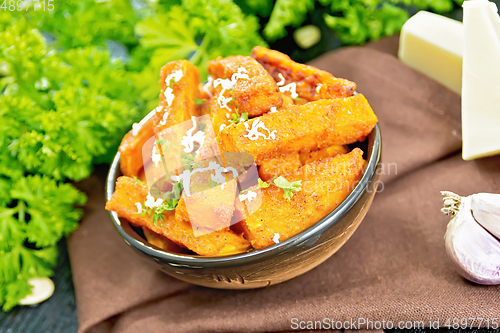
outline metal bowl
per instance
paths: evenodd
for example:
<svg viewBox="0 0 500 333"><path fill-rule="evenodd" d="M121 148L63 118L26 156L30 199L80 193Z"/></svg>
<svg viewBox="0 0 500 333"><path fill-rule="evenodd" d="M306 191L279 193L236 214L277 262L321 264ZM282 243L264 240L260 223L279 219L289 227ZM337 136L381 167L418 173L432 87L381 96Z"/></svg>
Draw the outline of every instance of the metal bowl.
<svg viewBox="0 0 500 333"><path fill-rule="evenodd" d="M289 280L310 270L319 265L339 250L352 235L363 220L371 204L377 189L381 156L381 134L378 124L364 142L356 145L362 149L367 163L362 178L346 199L333 211L315 224L292 238L266 248L241 254L221 257L208 257L180 254L165 251L150 244L136 232L127 220L119 218L115 212L110 212L111 219L120 235L128 245L168 275L187 282L207 287L222 289L248 289L259 288ZM106 200L110 199L114 191L116 179L120 176L120 153L117 153L109 170L106 187Z"/></svg>

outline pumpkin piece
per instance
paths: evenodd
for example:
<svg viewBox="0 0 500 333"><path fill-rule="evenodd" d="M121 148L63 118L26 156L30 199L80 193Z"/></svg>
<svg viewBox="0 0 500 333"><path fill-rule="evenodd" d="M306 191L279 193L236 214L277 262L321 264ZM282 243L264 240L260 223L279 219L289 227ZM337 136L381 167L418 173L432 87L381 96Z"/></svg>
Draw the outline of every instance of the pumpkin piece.
<svg viewBox="0 0 500 333"><path fill-rule="evenodd" d="M349 153L306 165L287 177L288 182L301 181L302 187L301 191L294 192L290 200L283 198L283 190L274 185L260 189L261 201L244 202L247 210L256 210L251 214L247 214L242 226L246 236L251 242L254 249L260 249L272 245L277 241L281 242L296 235L316 223L332 211L346 198L362 175L364 164L363 153L358 147ZM261 204L258 208L251 206Z"/></svg>
<svg viewBox="0 0 500 333"><path fill-rule="evenodd" d="M314 67L298 63L290 59L290 57L278 51L268 49L260 46L255 46L252 51L252 57L256 59L276 81L280 83L280 88L292 83L296 83L296 91L300 99L305 99L309 101L347 97L352 96L356 89L356 83L344 79L338 78L327 72Z"/></svg>
<svg viewBox="0 0 500 333"><path fill-rule="evenodd" d="M216 79L223 79L232 80L235 74L234 85L231 91L227 91L224 96L229 98L231 94L234 99L239 114L248 113L248 117L256 117L268 112L271 107L281 107L282 101L275 81L263 67L254 59L250 57L240 56L232 56L225 58L218 58L208 63L208 72L214 77L214 85ZM236 79L241 74L249 77Z"/></svg>
<svg viewBox="0 0 500 333"><path fill-rule="evenodd" d="M259 166L265 159L276 158L288 153L300 151L310 151L317 150L334 145L345 145L364 140L369 133L373 130L378 120L363 94L359 94L351 97L328 100L321 100L305 104L286 107L275 113L269 113L243 123L235 124L224 129L220 132L217 138L220 145L221 151L234 152L245 152L254 156L256 162Z"/></svg>
<svg viewBox="0 0 500 333"><path fill-rule="evenodd" d="M242 252L246 251L250 247L250 243L240 235L235 233L228 228L212 232L198 237L194 236L188 214L186 219L186 211L181 208L184 206L181 198L177 210L166 211L163 216L164 220L154 223L151 217L147 214L139 214L136 203L144 203L149 192L146 186L129 177L123 176L117 179L115 191L106 205L106 209L117 213L119 217L127 219L133 225L146 228L169 239L180 246L185 247L198 254L208 256L225 255L234 253L238 251Z"/></svg>

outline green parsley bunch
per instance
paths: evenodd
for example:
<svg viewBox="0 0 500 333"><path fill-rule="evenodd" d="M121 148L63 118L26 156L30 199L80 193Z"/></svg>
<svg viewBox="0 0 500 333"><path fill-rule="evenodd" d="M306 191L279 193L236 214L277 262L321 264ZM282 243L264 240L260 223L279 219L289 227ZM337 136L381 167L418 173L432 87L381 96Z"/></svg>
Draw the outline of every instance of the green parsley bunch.
<svg viewBox="0 0 500 333"><path fill-rule="evenodd" d="M437 13L448 13L453 9L455 4L460 7L464 0L316 0L235 0L241 7L268 20L262 32L267 41L273 42L287 35L287 27L299 28L309 16L316 10L324 12L323 18L326 25L336 34L343 44L358 44L392 35L398 32L409 17L409 12L419 10L430 10Z"/></svg>
<svg viewBox="0 0 500 333"><path fill-rule="evenodd" d="M65 180L78 181L88 177L92 171L94 163L109 161L124 134L133 122L141 118L143 113L133 77L119 60L112 60L106 48L90 46L59 51L49 46L34 22L21 17L1 15L0 24L3 28L0 33L0 251L0 304L5 312L18 304L21 299L30 293L31 288L28 282L29 278L50 276L57 259L57 242L75 230L82 215L82 210L74 207L85 205L86 196Z"/></svg>

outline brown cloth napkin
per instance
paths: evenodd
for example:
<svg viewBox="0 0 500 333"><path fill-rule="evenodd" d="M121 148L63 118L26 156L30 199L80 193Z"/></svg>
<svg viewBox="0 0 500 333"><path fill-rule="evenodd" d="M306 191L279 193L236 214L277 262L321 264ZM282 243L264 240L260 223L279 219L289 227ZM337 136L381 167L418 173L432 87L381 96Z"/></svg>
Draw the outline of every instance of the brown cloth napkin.
<svg viewBox="0 0 500 333"><path fill-rule="evenodd" d="M500 156L468 162L461 160L460 97L432 80L400 63L395 55L398 38L391 38L368 46L347 48L327 54L312 62L316 66L357 83L359 92L365 94L379 118L383 137L383 185L365 219L355 234L335 255L315 269L288 282L258 290L244 291L215 290L187 284L165 275L149 265L126 245L115 230L104 208L104 180L96 175L83 184L90 196L82 226L70 238L69 245L81 332L195 332L290 331L294 328L292 318L298 321L320 321L326 318L338 321L390 321L396 325L401 321L424 321L425 326L451 324L455 318L483 318L487 319L500 318L500 287L472 285L457 274L445 252L443 237L449 219L440 212L442 205L440 190L450 190L463 195L481 192L500 192Z"/></svg>

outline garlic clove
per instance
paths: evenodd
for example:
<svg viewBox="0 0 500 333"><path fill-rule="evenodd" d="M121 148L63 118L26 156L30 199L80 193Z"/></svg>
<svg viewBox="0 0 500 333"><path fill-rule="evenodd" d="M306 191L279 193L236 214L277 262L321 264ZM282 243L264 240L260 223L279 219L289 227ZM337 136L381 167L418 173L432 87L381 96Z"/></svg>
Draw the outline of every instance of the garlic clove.
<svg viewBox="0 0 500 333"><path fill-rule="evenodd" d="M500 240L500 194L481 193L479 194L473 194L472 199L471 205L472 213L476 221L483 227Z"/></svg>
<svg viewBox="0 0 500 333"><path fill-rule="evenodd" d="M475 283L487 285L493 285L500 284L500 241L477 223L472 215L471 208L471 197L460 198L457 205L452 209L454 216L448 225L445 237L445 242L447 253L455 265L459 273L465 278Z"/></svg>
<svg viewBox="0 0 500 333"><path fill-rule="evenodd" d="M44 277L36 277L28 280L28 282L32 287L31 293L24 298L18 302L22 305L31 305L40 303L46 300L51 297L54 291L55 287L53 282L50 278Z"/></svg>

